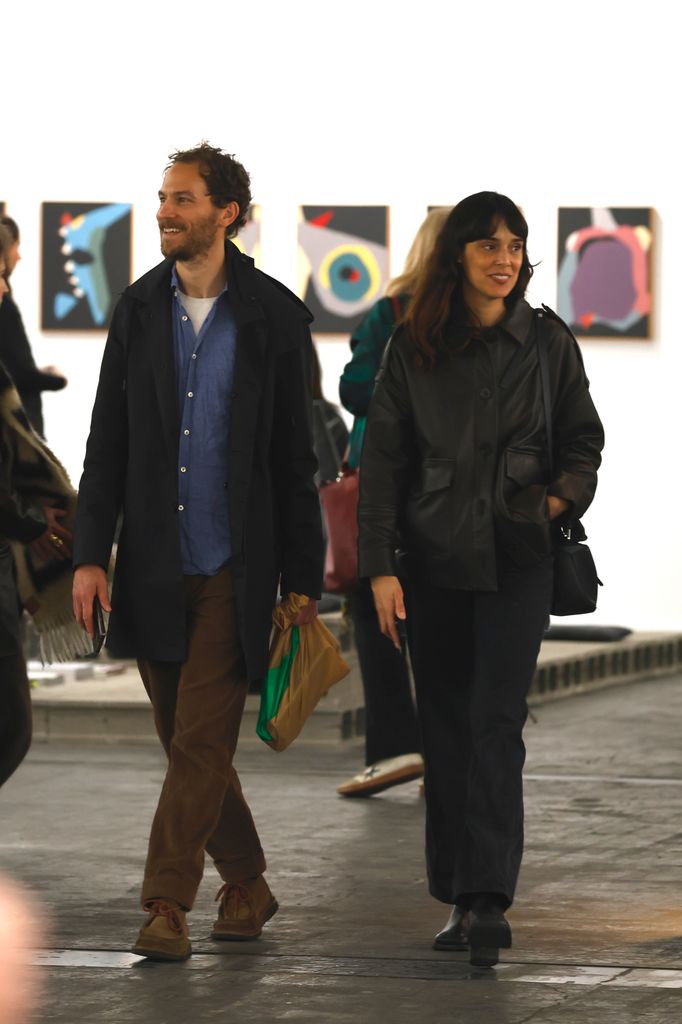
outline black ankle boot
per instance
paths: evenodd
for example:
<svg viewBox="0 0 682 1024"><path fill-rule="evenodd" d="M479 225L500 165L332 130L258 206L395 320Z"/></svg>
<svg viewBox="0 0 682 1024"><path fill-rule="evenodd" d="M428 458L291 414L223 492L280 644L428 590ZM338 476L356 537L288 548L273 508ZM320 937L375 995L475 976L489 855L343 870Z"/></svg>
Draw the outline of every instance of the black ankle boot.
<svg viewBox="0 0 682 1024"><path fill-rule="evenodd" d="M433 944L434 950L465 951L468 947L468 938L467 934L468 924L468 911L456 904L453 908L445 928L436 935Z"/></svg>
<svg viewBox="0 0 682 1024"><path fill-rule="evenodd" d="M512 944L511 929L504 915L502 906L487 894L473 898L470 908L468 934L470 950L470 962L473 967L492 967L499 961L499 948L509 949Z"/></svg>

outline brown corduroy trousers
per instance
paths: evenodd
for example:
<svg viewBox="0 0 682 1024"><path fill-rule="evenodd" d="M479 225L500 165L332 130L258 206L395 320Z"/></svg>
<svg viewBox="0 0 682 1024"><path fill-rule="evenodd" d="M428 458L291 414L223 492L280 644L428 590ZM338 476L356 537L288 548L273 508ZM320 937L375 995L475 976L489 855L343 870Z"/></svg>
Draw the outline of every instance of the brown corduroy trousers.
<svg viewBox="0 0 682 1024"><path fill-rule="evenodd" d="M261 844L233 763L248 684L238 633L233 583L229 566L214 576L185 576L188 628L188 654L185 663L138 660L138 666L153 707L156 728L168 758L168 768L151 830L141 901L156 898L172 898L188 910L192 908L203 872L205 850L212 858L224 882L239 882L262 874L266 866Z"/></svg>

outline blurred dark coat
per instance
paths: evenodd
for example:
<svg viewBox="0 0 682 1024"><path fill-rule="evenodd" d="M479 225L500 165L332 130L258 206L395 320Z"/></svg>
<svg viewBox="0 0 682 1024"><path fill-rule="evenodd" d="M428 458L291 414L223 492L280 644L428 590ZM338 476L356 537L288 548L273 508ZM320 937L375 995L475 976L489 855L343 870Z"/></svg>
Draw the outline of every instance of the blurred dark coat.
<svg viewBox="0 0 682 1024"><path fill-rule="evenodd" d="M0 306L0 358L13 380L32 426L42 437L44 433L41 393L47 390L60 390L67 385L63 377L42 371L36 365L20 312L10 292L5 296Z"/></svg>
<svg viewBox="0 0 682 1024"><path fill-rule="evenodd" d="M46 521L42 509L37 505L23 499L17 491L12 476L13 457L10 448L10 439L3 413L7 402L12 403L11 414L25 416L23 409L14 406L17 399L12 382L0 362L0 656L16 652L20 647L19 614L20 609L16 586L13 557L7 541L18 541L28 544L46 531Z"/></svg>

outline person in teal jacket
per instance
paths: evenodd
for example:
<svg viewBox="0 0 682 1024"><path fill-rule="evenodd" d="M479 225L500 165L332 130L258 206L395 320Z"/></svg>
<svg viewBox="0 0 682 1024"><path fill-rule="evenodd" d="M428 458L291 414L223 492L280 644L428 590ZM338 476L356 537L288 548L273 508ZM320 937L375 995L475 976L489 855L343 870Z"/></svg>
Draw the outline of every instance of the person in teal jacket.
<svg viewBox="0 0 682 1024"><path fill-rule="evenodd" d="M364 691L366 719L365 768L338 787L337 792L346 797L367 797L398 784L422 777L424 771L419 726L412 696L405 646L398 652L380 632L369 581L364 579L348 598L349 611L353 624ZM445 207L430 212L418 230L407 257L403 273L388 283L385 296L373 305L355 331L350 341L352 357L341 375L339 392L342 405L355 416L349 442L348 464L355 469L359 464L367 413L384 350L397 324L405 312L416 275L430 252L450 210Z"/></svg>

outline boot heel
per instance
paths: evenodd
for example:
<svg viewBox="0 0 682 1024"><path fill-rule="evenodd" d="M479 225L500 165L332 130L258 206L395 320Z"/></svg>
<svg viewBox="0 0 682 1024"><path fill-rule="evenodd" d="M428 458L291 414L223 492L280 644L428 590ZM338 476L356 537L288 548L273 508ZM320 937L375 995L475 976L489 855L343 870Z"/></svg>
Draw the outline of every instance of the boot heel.
<svg viewBox="0 0 682 1024"><path fill-rule="evenodd" d="M487 968L495 966L499 960L499 948L495 947L489 947L482 946L471 948L470 957L470 964L473 966Z"/></svg>

